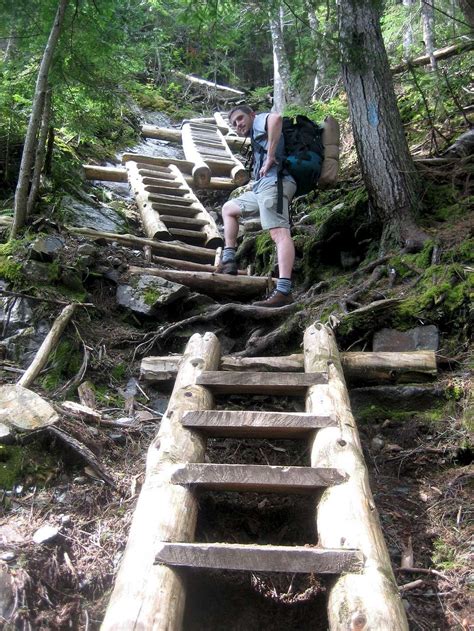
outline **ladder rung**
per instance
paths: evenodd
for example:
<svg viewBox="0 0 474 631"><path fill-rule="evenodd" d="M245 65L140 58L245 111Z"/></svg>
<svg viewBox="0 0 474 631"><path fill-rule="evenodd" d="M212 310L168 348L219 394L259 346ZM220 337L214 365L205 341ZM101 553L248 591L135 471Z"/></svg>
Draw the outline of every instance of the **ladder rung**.
<svg viewBox="0 0 474 631"><path fill-rule="evenodd" d="M327 373L283 373L261 372L244 372L204 371L198 377L196 383L207 387L215 393L244 393L277 394L281 395L304 394L309 386L328 383Z"/></svg>
<svg viewBox="0 0 474 631"><path fill-rule="evenodd" d="M193 463L183 465L176 469L171 476L171 482L175 484L190 485L211 490L253 492L269 492L295 494L312 493L317 489L330 486L344 482L348 478L344 473L334 468L326 468L256 465L232 464L215 464Z"/></svg>
<svg viewBox="0 0 474 631"><path fill-rule="evenodd" d="M168 215L160 215L160 219L165 223L167 227L180 227L199 230L203 226L208 225L209 222L204 219L185 217L176 216Z"/></svg>
<svg viewBox="0 0 474 631"><path fill-rule="evenodd" d="M163 211L170 215L182 217L194 217L201 210L194 207L188 206L184 206L166 203L160 203L152 202L153 209L161 213ZM152 199L150 196L150 200Z"/></svg>
<svg viewBox="0 0 474 631"><path fill-rule="evenodd" d="M161 563L174 566L181 566L201 568L271 572L298 573L336 574L346 572L354 572L362 569L363 555L357 550L327 549L305 546L242 545L238 544L218 543L205 544L199 543L159 543L155 563Z"/></svg>
<svg viewBox="0 0 474 631"><path fill-rule="evenodd" d="M200 410L185 412L182 419L183 426L203 432L208 436L247 438L297 438L306 437L310 432L322 427L335 426L337 423L335 417L314 415L301 413L264 412L254 411L231 411Z"/></svg>
<svg viewBox="0 0 474 631"><path fill-rule="evenodd" d="M189 239L195 241L201 242L205 242L208 238L206 233L199 231L191 230L176 228L169 228L169 233L176 238L181 239Z"/></svg>
<svg viewBox="0 0 474 631"><path fill-rule="evenodd" d="M146 192L153 194L162 194L167 196L178 197L182 197L189 194L189 190L182 188L175 188L167 186L158 186L145 184L145 188Z"/></svg>

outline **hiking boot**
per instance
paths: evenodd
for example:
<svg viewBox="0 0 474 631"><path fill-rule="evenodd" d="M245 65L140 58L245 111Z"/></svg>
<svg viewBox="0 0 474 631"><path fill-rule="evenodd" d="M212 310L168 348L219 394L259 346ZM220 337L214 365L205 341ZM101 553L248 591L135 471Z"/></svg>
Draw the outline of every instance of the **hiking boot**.
<svg viewBox="0 0 474 631"><path fill-rule="evenodd" d="M215 269L215 273L220 274L224 274L237 275L238 271L237 264L235 260L231 260L224 263L222 261L217 265Z"/></svg>
<svg viewBox="0 0 474 631"><path fill-rule="evenodd" d="M291 293L285 294L275 289L268 298L262 301L254 302L252 306L273 308L282 307L291 304L295 301Z"/></svg>

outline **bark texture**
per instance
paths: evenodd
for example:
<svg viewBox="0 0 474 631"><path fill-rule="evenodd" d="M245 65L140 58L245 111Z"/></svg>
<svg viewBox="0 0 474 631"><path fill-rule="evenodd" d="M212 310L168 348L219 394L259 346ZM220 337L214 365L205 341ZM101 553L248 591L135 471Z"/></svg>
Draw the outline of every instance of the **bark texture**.
<svg viewBox="0 0 474 631"><path fill-rule="evenodd" d="M272 110L281 114L286 106L291 101L290 86L290 67L284 43L282 23L283 13L281 5L277 11L269 15L269 23L272 40L274 69L274 89L273 106Z"/></svg>
<svg viewBox="0 0 474 631"><path fill-rule="evenodd" d="M425 50L430 59L430 67L433 72L437 67L437 62L434 55L435 45L435 37L434 33L435 25L434 0L421 0L421 18L422 22L423 38L425 46Z"/></svg>
<svg viewBox="0 0 474 631"><path fill-rule="evenodd" d="M37 143L37 136L41 121L44 105L49 73L53 59L56 46L61 32L66 10L69 0L60 0L56 14L43 55L38 73L30 118L26 134L14 204L14 219L10 235L11 239L15 238L20 228L24 225L27 214L27 204L31 170L35 155Z"/></svg>
<svg viewBox="0 0 474 631"><path fill-rule="evenodd" d="M415 215L418 205L419 180L409 151L397 105L386 51L383 42L380 24L380 2L372 0L344 0L340 5L339 20L343 79L348 97L349 107L355 142L362 173L372 207L383 226L382 250L390 243L401 244L408 240L420 240L420 234L416 226Z"/></svg>

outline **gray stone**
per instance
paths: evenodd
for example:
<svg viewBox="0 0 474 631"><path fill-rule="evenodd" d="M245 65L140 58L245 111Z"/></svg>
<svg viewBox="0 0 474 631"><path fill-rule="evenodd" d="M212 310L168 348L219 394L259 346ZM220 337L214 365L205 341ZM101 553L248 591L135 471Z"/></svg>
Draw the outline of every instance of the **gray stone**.
<svg viewBox="0 0 474 631"><path fill-rule="evenodd" d="M188 288L174 282L150 275L145 275L132 279L132 285L118 285L116 297L118 304L135 312L147 315L154 315L159 307L168 305L190 293Z"/></svg>
<svg viewBox="0 0 474 631"><path fill-rule="evenodd" d="M393 329L384 328L374 334L373 343L373 352L401 352L406 351L429 350L437 351L439 347L439 333L436 325L428 325L414 328L403 332Z"/></svg>
<svg viewBox="0 0 474 631"><path fill-rule="evenodd" d="M49 525L44 525L35 532L33 536L33 541L38 544L42 544L47 543L55 539L59 533L59 529L57 527Z"/></svg>
<svg viewBox="0 0 474 631"><path fill-rule="evenodd" d="M86 204L67 196L64 197L61 205L65 218L65 222L78 227L86 227L100 231L116 233L120 234L128 232L128 226L126 221L118 212L111 208L103 205Z"/></svg>
<svg viewBox="0 0 474 631"><path fill-rule="evenodd" d="M37 238L32 244L30 253L32 258L39 261L52 261L57 253L64 247L64 240L59 237L52 235L44 235Z"/></svg>
<svg viewBox="0 0 474 631"><path fill-rule="evenodd" d="M30 259L23 264L22 270L26 279L37 284L50 284L59 278L59 267L50 263L37 261Z"/></svg>
<svg viewBox="0 0 474 631"><path fill-rule="evenodd" d="M9 573L8 568L5 563L0 563L0 619L8 623L15 609L15 595L12 578Z"/></svg>
<svg viewBox="0 0 474 631"><path fill-rule="evenodd" d="M32 308L35 303L30 300L18 297L9 296L0 298L0 324L3 335L7 336L12 334L22 328L31 324L33 316L33 312ZM0 289L6 289L6 283L0 281Z"/></svg>
<svg viewBox="0 0 474 631"><path fill-rule="evenodd" d="M4 356L8 359L16 362L22 367L26 367L30 364L43 341L50 329L49 323L45 320L41 320L36 323L36 329L32 326L24 328L17 329L15 333L3 339L0 343L0 347L3 351Z"/></svg>
<svg viewBox="0 0 474 631"><path fill-rule="evenodd" d="M79 245L77 249L78 254L82 256L96 256L98 252L98 250L93 244L89 243L84 243L80 245Z"/></svg>
<svg viewBox="0 0 474 631"><path fill-rule="evenodd" d="M390 411L423 411L438 406L445 401L444 390L441 386L426 385L418 385L414 386L408 385L395 385L393 386L376 386L370 387L354 388L349 391L351 404L355 415L367 415L371 416L371 412L378 411L384 418L390 415Z"/></svg>

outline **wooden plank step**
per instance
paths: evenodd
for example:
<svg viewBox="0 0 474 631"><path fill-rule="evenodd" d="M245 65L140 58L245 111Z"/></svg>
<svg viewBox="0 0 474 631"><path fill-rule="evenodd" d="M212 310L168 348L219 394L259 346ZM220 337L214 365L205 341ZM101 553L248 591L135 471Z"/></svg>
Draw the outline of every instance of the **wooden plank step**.
<svg viewBox="0 0 474 631"><path fill-rule="evenodd" d="M203 232L178 228L169 228L169 233L174 237L180 240L186 239L192 242L203 243L207 241L207 235Z"/></svg>
<svg viewBox="0 0 474 631"><path fill-rule="evenodd" d="M322 427L337 426L337 422L335 416L320 415L320 416L303 413L291 413L248 411L230 411L199 410L186 412L182 418L182 425L191 429L202 431L206 436L219 437L254 438L306 438L308 434Z"/></svg>
<svg viewBox="0 0 474 631"><path fill-rule="evenodd" d="M185 189L181 188L174 188L169 186L149 185L145 185L145 191L149 193L156 194L162 194L171 197L182 197L188 195L189 191Z"/></svg>
<svg viewBox="0 0 474 631"><path fill-rule="evenodd" d="M208 222L204 219L185 217L176 216L170 215L160 215L160 218L167 227L182 227L191 229L195 229L199 230L203 226L207 225Z"/></svg>
<svg viewBox="0 0 474 631"><path fill-rule="evenodd" d="M348 477L341 471L334 468L327 468L233 464L216 464L193 463L183 465L176 469L171 476L172 484L189 485L210 490L271 493L306 494L314 493L317 489L330 486L344 482Z"/></svg>
<svg viewBox="0 0 474 631"><path fill-rule="evenodd" d="M148 198L150 202L163 203L172 204L170 205L190 206L196 202L193 199L165 194L158 194L151 192L149 192Z"/></svg>
<svg viewBox="0 0 474 631"><path fill-rule="evenodd" d="M215 393L249 393L289 395L305 394L308 387L317 384L325 384L328 380L327 373L320 372L316 373L294 373L244 372L205 371L198 376L196 383L207 387Z"/></svg>
<svg viewBox="0 0 474 631"><path fill-rule="evenodd" d="M356 550L328 549L306 546L293 546L247 545L223 543L173 543L161 542L158 546L155 562L175 566L180 566L200 568L289 573L339 574L347 572L356 572L362 569L363 561L363 554Z"/></svg>
<svg viewBox="0 0 474 631"><path fill-rule="evenodd" d="M179 189L182 185L180 182L176 182L176 180L161 178L151 176L145 176L144 178L142 174L142 181L143 185L148 186L158 186L162 188L166 188L171 190L175 189Z"/></svg>
<svg viewBox="0 0 474 631"><path fill-rule="evenodd" d="M194 207L188 206L184 206L172 204L158 203L152 201L150 196L153 209L157 210L160 214L165 211L169 216L183 217L187 217L191 218L201 211L199 209Z"/></svg>
<svg viewBox="0 0 474 631"><path fill-rule="evenodd" d="M167 174L172 174L171 170L168 166L151 164L142 163L138 162L137 167L139 170L144 169L150 171L154 173ZM174 175L173 178L174 180Z"/></svg>

